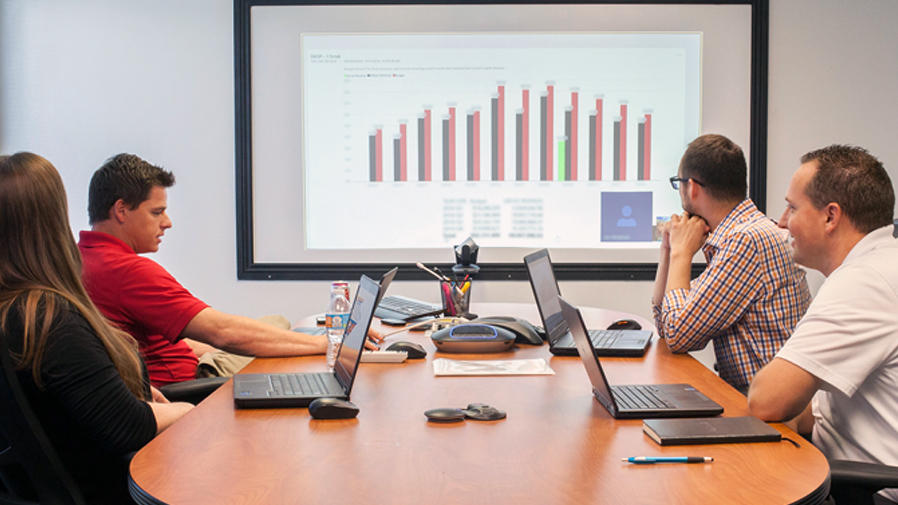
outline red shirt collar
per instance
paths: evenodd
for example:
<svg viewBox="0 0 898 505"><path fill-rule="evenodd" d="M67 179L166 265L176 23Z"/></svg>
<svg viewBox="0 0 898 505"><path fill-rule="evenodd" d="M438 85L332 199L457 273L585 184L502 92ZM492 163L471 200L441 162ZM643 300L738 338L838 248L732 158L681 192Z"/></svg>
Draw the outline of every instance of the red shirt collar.
<svg viewBox="0 0 898 505"><path fill-rule="evenodd" d="M87 230L83 230L79 232L79 241L78 246L83 248L110 247L118 249L125 253L136 254L134 250L127 244L115 236L102 232Z"/></svg>

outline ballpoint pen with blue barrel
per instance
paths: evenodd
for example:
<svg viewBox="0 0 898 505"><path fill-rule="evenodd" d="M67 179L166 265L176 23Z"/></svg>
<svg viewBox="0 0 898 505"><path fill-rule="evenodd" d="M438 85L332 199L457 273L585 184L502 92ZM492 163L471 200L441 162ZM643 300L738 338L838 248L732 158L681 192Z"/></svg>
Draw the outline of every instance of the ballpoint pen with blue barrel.
<svg viewBox="0 0 898 505"><path fill-rule="evenodd" d="M643 456L641 457L635 457L623 458L621 460L629 463L640 464L671 463L704 463L713 461L713 457L691 456L665 457L649 457Z"/></svg>

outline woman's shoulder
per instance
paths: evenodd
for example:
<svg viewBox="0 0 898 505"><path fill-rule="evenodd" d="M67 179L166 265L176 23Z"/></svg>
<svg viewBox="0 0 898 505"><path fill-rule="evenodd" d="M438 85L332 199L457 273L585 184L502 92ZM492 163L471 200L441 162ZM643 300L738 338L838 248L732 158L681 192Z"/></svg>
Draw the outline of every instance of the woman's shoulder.
<svg viewBox="0 0 898 505"><path fill-rule="evenodd" d="M34 328L39 331L43 327L48 328L47 337L47 344L51 346L62 340L67 342L78 341L83 344L83 340L96 341L94 330L76 305L69 298L51 290L39 290L35 289L25 293L15 299L10 310L9 317L12 323L20 329L24 329L25 320L31 319L34 323Z"/></svg>

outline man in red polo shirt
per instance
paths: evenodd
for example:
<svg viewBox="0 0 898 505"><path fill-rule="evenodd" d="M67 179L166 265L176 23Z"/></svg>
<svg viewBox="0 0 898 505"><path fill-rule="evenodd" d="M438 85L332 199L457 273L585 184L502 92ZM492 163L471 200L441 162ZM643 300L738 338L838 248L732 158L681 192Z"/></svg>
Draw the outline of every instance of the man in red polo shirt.
<svg viewBox="0 0 898 505"><path fill-rule="evenodd" d="M303 334L276 327L250 318L219 312L195 297L158 263L138 255L157 251L163 235L173 224L166 213L167 200L166 189L175 183L172 174L133 155L120 154L110 159L93 174L89 190L89 215L92 231L81 231L79 245L83 260L82 279L90 297L106 317L136 338L154 386L195 379L199 355L220 349L245 356L287 356L325 353L326 337Z"/></svg>

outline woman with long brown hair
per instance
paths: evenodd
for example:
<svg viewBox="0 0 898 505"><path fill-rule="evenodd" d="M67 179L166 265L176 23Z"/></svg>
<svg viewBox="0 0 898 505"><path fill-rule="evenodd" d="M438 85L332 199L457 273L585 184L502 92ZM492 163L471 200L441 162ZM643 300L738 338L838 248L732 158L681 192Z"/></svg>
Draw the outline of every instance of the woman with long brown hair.
<svg viewBox="0 0 898 505"><path fill-rule="evenodd" d="M43 428L89 503L127 503L126 455L140 448L191 408L189 404L167 402L158 391L150 387L134 341L128 334L111 326L90 300L80 280L81 259L69 225L65 191L59 174L49 161L33 153L18 153L11 156L0 156L0 337L6 341L17 370L17 376Z"/></svg>

